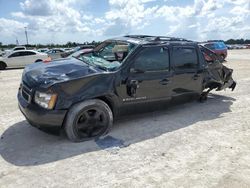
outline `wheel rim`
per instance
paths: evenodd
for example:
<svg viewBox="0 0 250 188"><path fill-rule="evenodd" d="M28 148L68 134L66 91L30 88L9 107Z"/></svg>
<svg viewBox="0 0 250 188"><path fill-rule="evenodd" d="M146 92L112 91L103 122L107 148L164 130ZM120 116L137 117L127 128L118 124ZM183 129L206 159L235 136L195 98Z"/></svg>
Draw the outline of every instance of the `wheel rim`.
<svg viewBox="0 0 250 188"><path fill-rule="evenodd" d="M108 120L105 114L102 110L95 108L91 108L81 112L78 116L76 123L76 130L78 134L81 139L86 139L90 138L97 137L105 133L107 129L108 125Z"/></svg>

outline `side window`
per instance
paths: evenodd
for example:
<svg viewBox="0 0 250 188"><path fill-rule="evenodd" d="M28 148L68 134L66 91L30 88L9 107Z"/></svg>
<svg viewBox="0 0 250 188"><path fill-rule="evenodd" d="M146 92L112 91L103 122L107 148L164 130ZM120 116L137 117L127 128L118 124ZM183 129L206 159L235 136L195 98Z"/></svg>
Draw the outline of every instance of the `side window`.
<svg viewBox="0 0 250 188"><path fill-rule="evenodd" d="M18 56L26 56L27 54L27 52L25 51L21 52L18 52L21 54Z"/></svg>
<svg viewBox="0 0 250 188"><path fill-rule="evenodd" d="M198 66L198 59L196 49L191 47L174 47L173 50L173 60L174 68L176 71L181 70L179 71L186 70L192 70L197 68Z"/></svg>
<svg viewBox="0 0 250 188"><path fill-rule="evenodd" d="M33 52L27 51L25 52L24 53L25 56L35 55L37 53Z"/></svg>
<svg viewBox="0 0 250 188"><path fill-rule="evenodd" d="M169 71L169 55L168 48L164 47L149 47L144 49L140 52L139 53L135 59L133 67L136 70L145 72L150 71Z"/></svg>
<svg viewBox="0 0 250 188"><path fill-rule="evenodd" d="M7 57L10 58L15 57L19 57L20 56L20 52L16 52Z"/></svg>

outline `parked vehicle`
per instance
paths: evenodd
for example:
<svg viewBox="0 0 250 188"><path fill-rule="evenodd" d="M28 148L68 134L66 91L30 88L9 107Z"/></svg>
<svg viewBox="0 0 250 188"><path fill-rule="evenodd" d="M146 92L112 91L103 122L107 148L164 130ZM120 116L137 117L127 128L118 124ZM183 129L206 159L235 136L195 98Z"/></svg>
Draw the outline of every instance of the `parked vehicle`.
<svg viewBox="0 0 250 188"><path fill-rule="evenodd" d="M63 58L67 57L72 54L78 51L86 49L93 49L94 47L94 45L81 45L83 46L78 46L71 50L67 51L61 55L63 56L61 57L65 57Z"/></svg>
<svg viewBox="0 0 250 188"><path fill-rule="evenodd" d="M45 60L48 58L48 55L44 53L40 53L36 51L30 50L20 50L16 51L13 51L7 54L2 57L0 57L0 70L2 70L8 67L22 67L26 66L26 65Z"/></svg>
<svg viewBox="0 0 250 188"><path fill-rule="evenodd" d="M0 57L4 55L6 53L4 51L0 49Z"/></svg>
<svg viewBox="0 0 250 188"><path fill-rule="evenodd" d="M46 53L50 50L47 48L41 48L37 50L39 52Z"/></svg>
<svg viewBox="0 0 250 188"><path fill-rule="evenodd" d="M67 51L72 51L74 49L70 48L64 48L62 49L66 52Z"/></svg>
<svg viewBox="0 0 250 188"><path fill-rule="evenodd" d="M183 39L140 35L126 35L128 36L107 40L103 42L91 51L82 56L63 59L53 61L47 64L41 63L30 65L25 68L22 77L22 81L18 93L19 108L30 124L41 129L49 129L47 128L59 129L64 128L69 139L76 142L92 139L107 133L111 128L113 123L113 119L123 115L140 112L146 110L154 110L164 108L177 101L177 103L192 99L206 100L208 94L212 89L221 90L228 88L234 89L236 84L232 77L233 70L226 67L222 64L215 53L205 47L201 46L194 42ZM206 61L204 57L204 53L211 58Z"/></svg>
<svg viewBox="0 0 250 188"><path fill-rule="evenodd" d="M52 60L60 58L62 58L62 54L66 52L64 50L59 48L54 48L56 49L52 49L46 52L50 57Z"/></svg>
<svg viewBox="0 0 250 188"><path fill-rule="evenodd" d="M223 41L218 41L214 40L212 41L208 41L200 43L202 45L208 48L220 56L221 56L221 58L225 60L227 56L227 47L224 43Z"/></svg>
<svg viewBox="0 0 250 188"><path fill-rule="evenodd" d="M26 50L26 47L24 46L17 46L13 48L12 51L22 50Z"/></svg>
<svg viewBox="0 0 250 188"><path fill-rule="evenodd" d="M83 56L88 55L86 54L90 52L94 49L84 49L79 51L72 53L74 54L69 55L68 58L69 58L73 57L78 59L82 57Z"/></svg>

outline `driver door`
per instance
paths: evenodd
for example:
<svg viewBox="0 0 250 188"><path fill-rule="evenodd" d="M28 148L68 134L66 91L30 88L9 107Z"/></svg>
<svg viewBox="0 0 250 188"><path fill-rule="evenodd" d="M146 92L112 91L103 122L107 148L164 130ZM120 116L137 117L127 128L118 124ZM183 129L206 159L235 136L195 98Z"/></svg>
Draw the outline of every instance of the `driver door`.
<svg viewBox="0 0 250 188"><path fill-rule="evenodd" d="M165 46L144 47L138 54L137 54L129 68L128 73L122 79L122 85L117 89L119 97L124 107L123 112L127 113L128 111L132 112L139 109L152 108L160 104L156 102L171 99L171 91L172 75L170 71L169 54L169 49Z"/></svg>

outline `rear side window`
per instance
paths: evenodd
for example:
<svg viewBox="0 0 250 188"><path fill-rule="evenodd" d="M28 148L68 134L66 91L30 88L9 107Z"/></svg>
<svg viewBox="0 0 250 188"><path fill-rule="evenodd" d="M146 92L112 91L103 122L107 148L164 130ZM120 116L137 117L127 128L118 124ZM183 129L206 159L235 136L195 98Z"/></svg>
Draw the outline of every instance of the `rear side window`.
<svg viewBox="0 0 250 188"><path fill-rule="evenodd" d="M134 67L132 67L136 70L140 70L145 72L150 71L168 71L169 69L169 55L168 48L164 47L148 47L144 49L143 49L137 56L134 62Z"/></svg>
<svg viewBox="0 0 250 188"><path fill-rule="evenodd" d="M20 56L20 52L16 52L12 54L8 57L10 58L12 57L16 57Z"/></svg>
<svg viewBox="0 0 250 188"><path fill-rule="evenodd" d="M36 54L35 52L27 51L25 52L23 52L25 56L33 55L37 55Z"/></svg>
<svg viewBox="0 0 250 188"><path fill-rule="evenodd" d="M196 49L191 47L174 47L173 50L173 60L174 68L176 71L189 70L197 69L198 65L198 59Z"/></svg>
<svg viewBox="0 0 250 188"><path fill-rule="evenodd" d="M20 52L16 52L10 55L9 58L12 57L16 57L25 56L25 52L21 51L22 52L18 51Z"/></svg>

